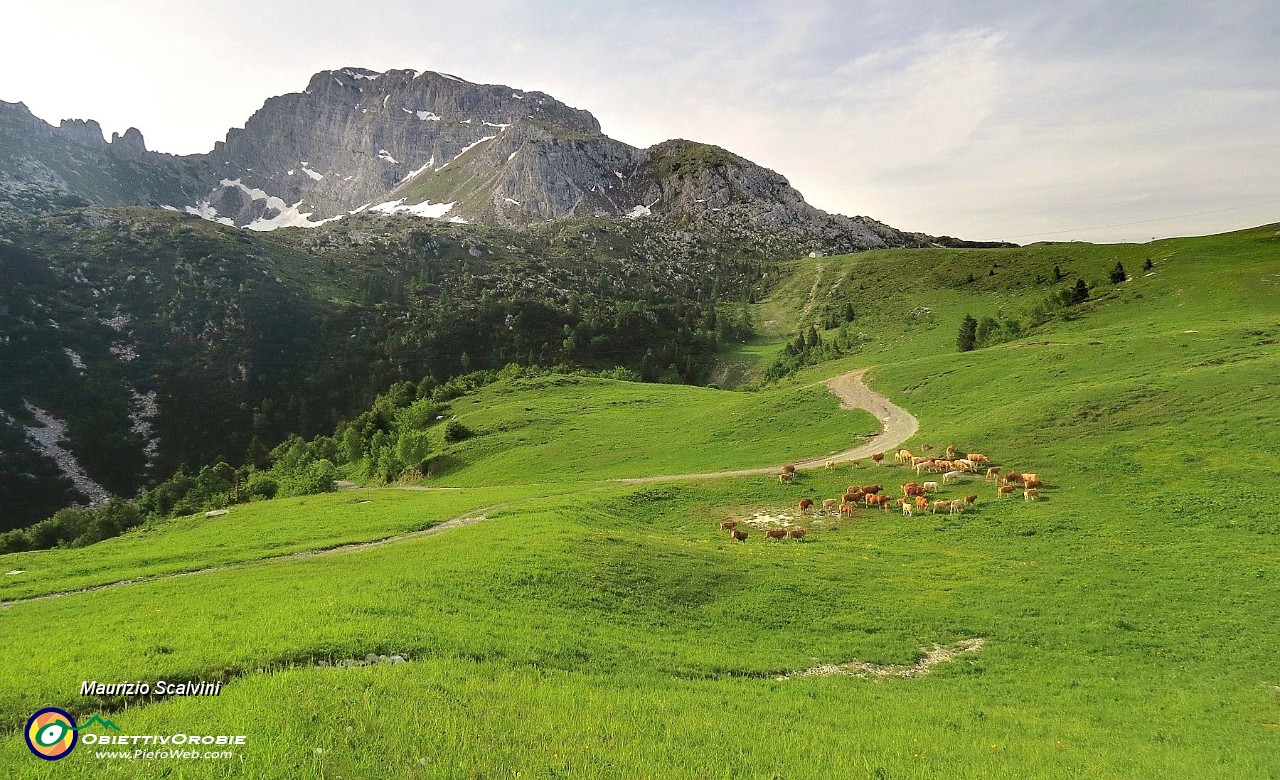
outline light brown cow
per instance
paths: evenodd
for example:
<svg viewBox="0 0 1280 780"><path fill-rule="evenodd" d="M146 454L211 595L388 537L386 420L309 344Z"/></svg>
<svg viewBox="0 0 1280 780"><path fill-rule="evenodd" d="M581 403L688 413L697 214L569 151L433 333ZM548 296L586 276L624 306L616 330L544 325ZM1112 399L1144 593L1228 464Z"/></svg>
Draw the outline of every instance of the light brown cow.
<svg viewBox="0 0 1280 780"><path fill-rule="evenodd" d="M780 484L790 484L794 482L794 477L792 473L783 473L778 476Z"/></svg>
<svg viewBox="0 0 1280 780"><path fill-rule="evenodd" d="M1023 479L1022 475L1016 471L1010 471L1002 478L1002 482L1007 485L1014 484L1018 484L1022 483Z"/></svg>
<svg viewBox="0 0 1280 780"><path fill-rule="evenodd" d="M748 531L736 528L731 530L731 539L735 541L744 542L748 537Z"/></svg>
<svg viewBox="0 0 1280 780"><path fill-rule="evenodd" d="M954 458L956 452L956 448L954 444L949 444L946 448L946 458L950 459Z"/></svg>
<svg viewBox="0 0 1280 780"><path fill-rule="evenodd" d="M855 459L850 462L851 464L851 469L861 469L861 459Z"/></svg>
<svg viewBox="0 0 1280 780"><path fill-rule="evenodd" d="M925 452L931 451L934 447L930 444L926 443L921 445L921 450Z"/></svg>
<svg viewBox="0 0 1280 780"><path fill-rule="evenodd" d="M963 476L963 471L948 471L943 476L943 484L958 480L958 479Z"/></svg>
<svg viewBox="0 0 1280 780"><path fill-rule="evenodd" d="M998 492L997 497L1002 498L1015 492L1016 487L1012 485L1002 485L998 487Z"/></svg>
<svg viewBox="0 0 1280 780"><path fill-rule="evenodd" d="M908 499L903 498L901 502L902 515L907 516L913 516L914 512L914 504Z"/></svg>
<svg viewBox="0 0 1280 780"><path fill-rule="evenodd" d="M962 514L967 507L966 503L961 499L957 499L949 501L949 514Z"/></svg>
<svg viewBox="0 0 1280 780"><path fill-rule="evenodd" d="M900 462L909 462L912 457L914 457L912 451L905 449L900 449L897 453L897 460Z"/></svg>
<svg viewBox="0 0 1280 780"><path fill-rule="evenodd" d="M788 464L781 467L781 472L787 474L796 472L796 466L793 464Z"/></svg>
<svg viewBox="0 0 1280 780"><path fill-rule="evenodd" d="M916 508L923 512L929 507L929 500L922 495L917 495L915 498L915 502Z"/></svg>
<svg viewBox="0 0 1280 780"><path fill-rule="evenodd" d="M939 499L932 502L932 513L936 514L940 508L949 510L950 504L948 500Z"/></svg>
<svg viewBox="0 0 1280 780"><path fill-rule="evenodd" d="M1032 473L1023 473L1021 476L1024 483L1035 481L1039 481L1038 474Z"/></svg>
<svg viewBox="0 0 1280 780"><path fill-rule="evenodd" d="M965 496L964 500L967 505L972 506L975 504L979 497L977 494L973 494Z"/></svg>
<svg viewBox="0 0 1280 780"><path fill-rule="evenodd" d="M720 530L731 530L735 528L739 525L739 521L735 520L727 520L720 523Z"/></svg>
<svg viewBox="0 0 1280 780"><path fill-rule="evenodd" d="M801 540L806 536L807 530L801 526L796 528L790 529L789 536L794 539Z"/></svg>
<svg viewBox="0 0 1280 780"><path fill-rule="evenodd" d="M799 512L803 515L807 515L814 504L813 500L809 498L803 498L798 503Z"/></svg>
<svg viewBox="0 0 1280 780"><path fill-rule="evenodd" d="M1039 488L1043 486L1042 480L1036 479L1027 479L1023 481L1026 488Z"/></svg>
<svg viewBox="0 0 1280 780"><path fill-rule="evenodd" d="M987 463L990 459L987 455L980 453L967 453L965 458L977 464Z"/></svg>
<svg viewBox="0 0 1280 780"><path fill-rule="evenodd" d="M765 531L765 539L785 539L787 535L787 530L783 528L773 528Z"/></svg>
<svg viewBox="0 0 1280 780"><path fill-rule="evenodd" d="M822 511L830 511L838 505L839 501L838 499L832 499L824 499L822 505Z"/></svg>
<svg viewBox="0 0 1280 780"><path fill-rule="evenodd" d="M833 470L836 466L836 462L833 460L827 460L824 465L827 470Z"/></svg>
<svg viewBox="0 0 1280 780"><path fill-rule="evenodd" d="M989 467L986 472L986 478L988 479L995 480L1001 472L1001 467Z"/></svg>
<svg viewBox="0 0 1280 780"><path fill-rule="evenodd" d="M844 502L839 505L839 512L841 516L845 516L852 515L855 510L855 506L849 502Z"/></svg>
<svg viewBox="0 0 1280 780"><path fill-rule="evenodd" d="M1024 501L1033 501L1038 500L1039 496L1039 490L1036 488L1029 488L1024 491Z"/></svg>

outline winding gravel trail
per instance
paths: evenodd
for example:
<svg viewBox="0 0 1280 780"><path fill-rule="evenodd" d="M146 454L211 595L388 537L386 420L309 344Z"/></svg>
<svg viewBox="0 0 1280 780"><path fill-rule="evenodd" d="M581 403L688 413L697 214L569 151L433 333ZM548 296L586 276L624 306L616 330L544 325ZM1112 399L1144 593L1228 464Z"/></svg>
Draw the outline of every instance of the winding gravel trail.
<svg viewBox="0 0 1280 780"><path fill-rule="evenodd" d="M881 431L861 445L842 452L795 462L798 469L810 469L823 467L827 461L842 463L869 457L876 453L889 451L911 438L919 428L919 421L904 409L896 405L886 397L870 389L862 378L869 368L863 368L828 379L825 384L832 393L841 399L841 408L848 410L861 409L872 413L882 424ZM692 474L654 476L617 480L625 484L634 484L776 474L780 464L759 468Z"/></svg>

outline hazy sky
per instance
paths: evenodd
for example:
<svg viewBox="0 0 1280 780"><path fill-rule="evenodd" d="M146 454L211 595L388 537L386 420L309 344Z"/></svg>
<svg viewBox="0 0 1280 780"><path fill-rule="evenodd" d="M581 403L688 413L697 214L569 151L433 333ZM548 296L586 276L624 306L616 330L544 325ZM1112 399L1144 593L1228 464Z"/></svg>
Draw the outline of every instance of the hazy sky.
<svg viewBox="0 0 1280 780"><path fill-rule="evenodd" d="M869 215L903 229L986 239L1126 240L1220 231L1280 220L1280 13L1274 1L1185 2L1155 0L1040 2L1032 0L797 2L574 0L549 2L371 0L183 3L166 0L40 0L5 7L6 43L0 50L0 100L24 102L43 119L95 118L109 134L137 125L153 150L181 153L206 151L272 95L303 90L314 71L345 66L442 70L473 81L541 90L597 115L608 135L641 147L675 136L717 144L783 173L814 204L831 211Z"/></svg>

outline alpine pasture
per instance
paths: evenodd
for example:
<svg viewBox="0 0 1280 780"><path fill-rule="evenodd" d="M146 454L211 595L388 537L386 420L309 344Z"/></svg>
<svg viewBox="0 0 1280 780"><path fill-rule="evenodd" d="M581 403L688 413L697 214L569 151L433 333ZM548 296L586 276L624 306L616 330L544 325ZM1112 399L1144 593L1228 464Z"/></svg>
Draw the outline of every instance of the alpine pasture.
<svg viewBox="0 0 1280 780"><path fill-rule="evenodd" d="M772 297L756 307L763 340L731 354L772 355L828 298L855 302L860 350L744 392L566 376L501 382L454 401L450 411L478 435L451 446L446 469L425 485L461 490L369 489L237 506L225 517L178 519L84 548L0 556L2 634L0 767L11 777L509 778L513 777L1058 778L1280 778L1280 381L1280 237L1272 226L1238 233L1119 246L1064 244L1001 250L897 250L794 262ZM771 475L630 486L619 478L769 466L848 449L877 428L870 414L842 411L822 381L867 365L869 384L920 419L911 451L923 444L989 454L993 465L1041 475L1041 501L997 500L995 484L973 474L939 487L938 498L980 497L964 515L858 508L851 517L804 518L804 540L733 542L719 523L760 513L797 516L797 501L838 498L849 485L881 484L894 496L917 475L893 461L801 471L791 485ZM106 712L127 733L246 733L249 741L236 761L155 762L95 759L88 744L54 764L31 757L19 732L32 711L53 704L83 717ZM957 353L956 330L963 315L1015 318L1079 276L1094 285L1090 298L995 346ZM133 704L80 698L80 680L224 679L221 696ZM934 647L983 642L915 677L790 676L825 664L913 665ZM401 654L407 663L335 667L370 654ZM452 517L477 521L438 533L416 533ZM19 600L136 579L133 583L41 600ZM1132 278L1114 286L1106 275L1119 260ZM1066 278L1038 283L1057 264Z"/></svg>

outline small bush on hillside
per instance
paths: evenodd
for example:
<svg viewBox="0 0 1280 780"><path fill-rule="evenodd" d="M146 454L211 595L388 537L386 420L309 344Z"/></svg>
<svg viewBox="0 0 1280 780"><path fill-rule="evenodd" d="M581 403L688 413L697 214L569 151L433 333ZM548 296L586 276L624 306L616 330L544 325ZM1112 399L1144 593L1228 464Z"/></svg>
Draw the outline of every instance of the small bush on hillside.
<svg viewBox="0 0 1280 780"><path fill-rule="evenodd" d="M474 435L472 431L456 419L452 419L447 422L445 427L444 434L445 441L451 443L464 440Z"/></svg>
<svg viewBox="0 0 1280 780"><path fill-rule="evenodd" d="M1127 280L1127 274L1122 263L1118 261L1115 267L1110 274L1110 280L1112 284L1120 284Z"/></svg>

